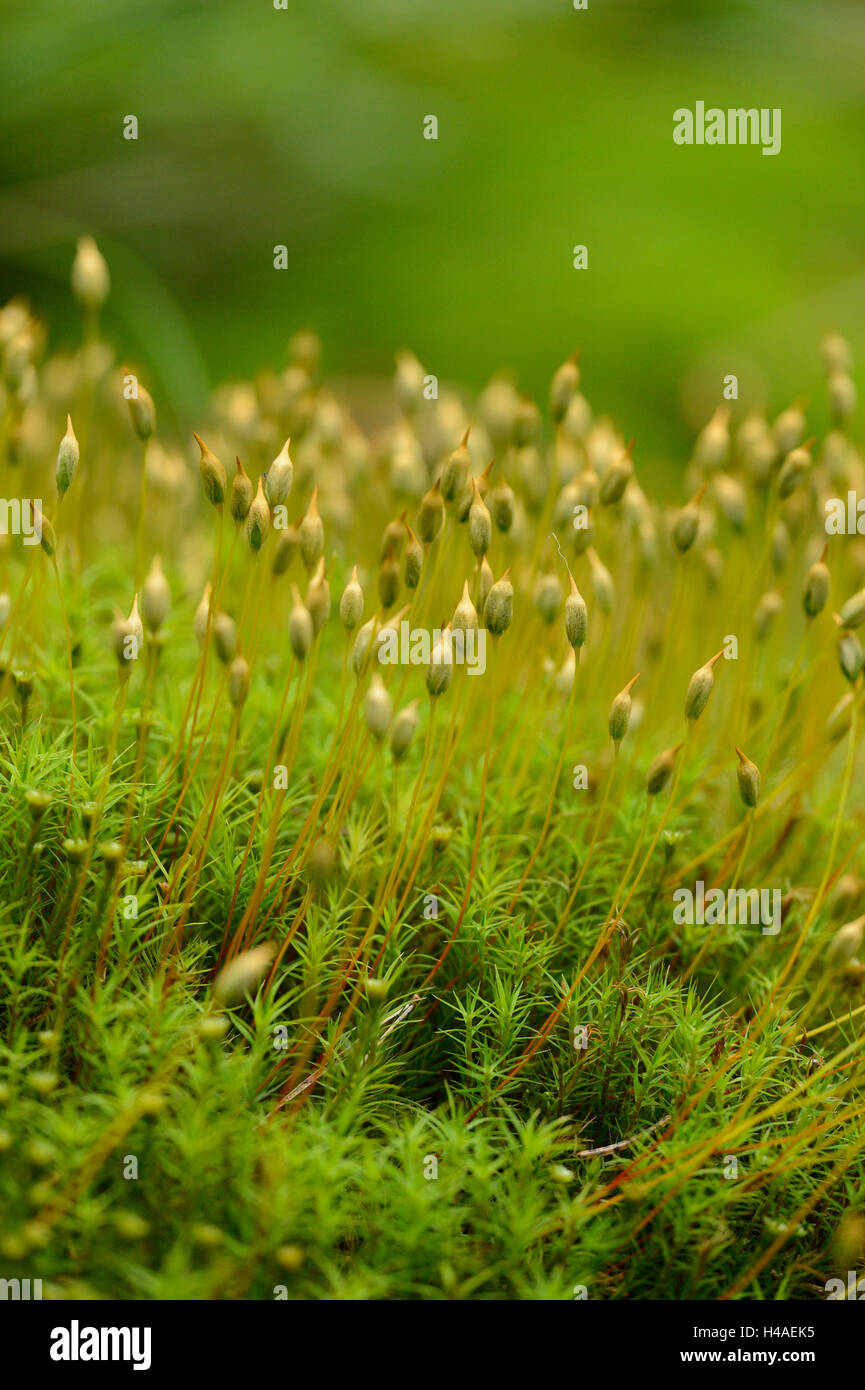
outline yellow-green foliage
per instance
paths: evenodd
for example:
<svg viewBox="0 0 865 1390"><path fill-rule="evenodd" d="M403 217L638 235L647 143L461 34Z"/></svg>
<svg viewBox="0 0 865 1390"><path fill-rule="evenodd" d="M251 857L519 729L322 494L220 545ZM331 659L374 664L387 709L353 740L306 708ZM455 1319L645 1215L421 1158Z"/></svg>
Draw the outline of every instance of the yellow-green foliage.
<svg viewBox="0 0 865 1390"><path fill-rule="evenodd" d="M498 378L473 402L400 354L394 398L329 390L313 335L292 339L287 365L218 390L202 419L174 422L99 333L109 276L94 243L82 242L72 282L85 311L85 340L74 354L50 353L45 331L17 301L0 310L0 495L19 501L24 537L0 536L0 975L3 985L2 1252L10 1268L38 1266L56 1293L129 1297L455 1297L611 1297L824 1296L824 1284L862 1250L862 812L862 538L826 532L826 500L865 492L864 462L847 422L854 398L830 379L831 430L815 441L799 405L774 419L722 405L696 441L675 497L653 501L640 485L640 450L582 394L592 352L556 368L547 413ZM683 921L674 904L700 884L718 897L777 892L782 912L769 920Z"/></svg>

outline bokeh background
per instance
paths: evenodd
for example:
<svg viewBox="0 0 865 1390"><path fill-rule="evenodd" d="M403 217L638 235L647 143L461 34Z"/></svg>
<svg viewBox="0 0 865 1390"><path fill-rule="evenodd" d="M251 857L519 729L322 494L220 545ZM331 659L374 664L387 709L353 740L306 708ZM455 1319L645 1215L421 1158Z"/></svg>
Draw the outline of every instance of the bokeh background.
<svg viewBox="0 0 865 1390"><path fill-rule="evenodd" d="M739 374L741 400L780 409L798 394L822 397L818 336L829 327L847 333L860 361L865 355L865 4L849 0L591 0L582 12L569 0L289 0L286 11L260 0L4 0L0 49L0 295L25 291L59 343L74 343L80 328L66 287L75 238L92 231L108 258L114 278L107 327L124 354L148 365L161 397L178 420L199 409L213 384L283 362L287 338L301 324L320 331L330 375L370 377L392 371L394 349L409 345L440 379L480 387L498 365L511 366L526 389L543 393L553 367L577 345L583 348L584 389L598 411L611 411L655 472L681 470L695 429L719 399L724 372ZM709 105L782 108L782 152L774 159L751 147L681 148L672 143L672 111L702 99ZM589 246L589 270L572 269L573 244ZM288 245L289 269L273 270L275 244ZM137 143L121 137L128 113L140 120ZM427 114L438 117L439 140L422 138Z"/></svg>

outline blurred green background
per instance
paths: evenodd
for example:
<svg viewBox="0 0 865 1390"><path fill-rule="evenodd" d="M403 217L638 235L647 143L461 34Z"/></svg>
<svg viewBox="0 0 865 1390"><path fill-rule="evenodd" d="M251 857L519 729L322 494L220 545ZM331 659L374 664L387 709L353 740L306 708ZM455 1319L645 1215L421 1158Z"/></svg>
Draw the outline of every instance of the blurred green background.
<svg viewBox="0 0 865 1390"><path fill-rule="evenodd" d="M107 324L122 353L148 365L164 401L181 416L199 409L211 384L283 362L287 337L301 324L320 331L330 374L391 372L394 349L409 345L438 377L479 387L499 365L511 365L526 388L544 392L552 368L577 345L583 348L584 389L597 410L613 412L644 458L681 467L695 426L719 399L724 372L739 374L741 400L781 407L799 393L823 397L816 341L830 326L848 334L860 360L865 354L865 207L865 5L854 0L591 0L582 12L569 0L288 0L286 11L261 0L5 0L0 49L0 293L26 292L58 342L74 342L79 327L66 285L76 236L91 230L108 258L114 280ZM700 99L708 105L782 108L782 151L773 159L752 147L676 147L671 113ZM576 242L589 246L589 270L571 267ZM121 137L128 113L140 120L137 143ZM273 246L288 246L289 269L273 269ZM422 138L427 114L438 117L439 140Z"/></svg>

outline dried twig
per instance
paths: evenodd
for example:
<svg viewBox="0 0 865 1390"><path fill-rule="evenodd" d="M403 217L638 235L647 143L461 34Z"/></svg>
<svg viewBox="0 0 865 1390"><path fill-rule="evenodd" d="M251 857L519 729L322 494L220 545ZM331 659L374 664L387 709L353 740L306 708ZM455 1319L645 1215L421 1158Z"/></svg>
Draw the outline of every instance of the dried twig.
<svg viewBox="0 0 865 1390"><path fill-rule="evenodd" d="M632 1137L604 1146L578 1151L575 1156L581 1158L605 1155L626 1147L645 1137L671 1120L671 1114L667 1114L657 1122Z"/></svg>

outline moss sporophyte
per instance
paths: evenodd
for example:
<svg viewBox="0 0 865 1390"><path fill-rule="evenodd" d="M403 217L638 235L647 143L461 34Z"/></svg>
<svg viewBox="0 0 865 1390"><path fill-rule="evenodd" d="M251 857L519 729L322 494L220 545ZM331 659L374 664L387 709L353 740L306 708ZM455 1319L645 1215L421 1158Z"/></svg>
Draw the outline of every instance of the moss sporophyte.
<svg viewBox="0 0 865 1390"><path fill-rule="evenodd" d="M165 397L172 361L123 362L103 330L113 276L95 241L81 238L71 281L82 318L80 346L61 352L20 298L0 308L0 1239L6 1280L42 1278L44 1298L554 1298L819 1299L862 1263L865 872L861 839L865 565L847 501L865 492L852 352L835 331L822 343L826 401L778 400L774 412L717 391L687 452L656 488L649 440L632 440L593 406L593 346L554 362L541 401L499 374L474 399L400 351L391 392L331 387L316 334L301 329L280 361L218 388L195 420ZM843 500L845 527L826 528L831 498Z"/></svg>

